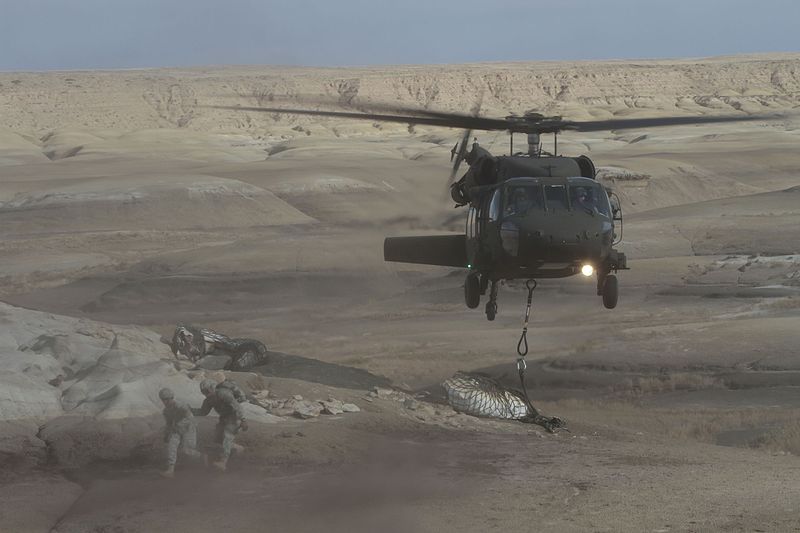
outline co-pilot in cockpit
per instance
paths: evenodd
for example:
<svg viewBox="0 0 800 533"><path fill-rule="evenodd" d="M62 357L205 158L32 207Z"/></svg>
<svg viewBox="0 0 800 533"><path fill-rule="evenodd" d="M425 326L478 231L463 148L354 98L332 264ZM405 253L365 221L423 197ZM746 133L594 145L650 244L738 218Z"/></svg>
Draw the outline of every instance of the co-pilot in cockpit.
<svg viewBox="0 0 800 533"><path fill-rule="evenodd" d="M610 216L608 201L602 191L599 185L594 186L570 186L570 197L571 205L573 210L581 209L589 213L593 213L598 212L606 216Z"/></svg>
<svg viewBox="0 0 800 533"><path fill-rule="evenodd" d="M593 211L596 204L591 189L581 186L576 187L571 187L570 190L571 202L573 209L577 208L581 208L590 212Z"/></svg>

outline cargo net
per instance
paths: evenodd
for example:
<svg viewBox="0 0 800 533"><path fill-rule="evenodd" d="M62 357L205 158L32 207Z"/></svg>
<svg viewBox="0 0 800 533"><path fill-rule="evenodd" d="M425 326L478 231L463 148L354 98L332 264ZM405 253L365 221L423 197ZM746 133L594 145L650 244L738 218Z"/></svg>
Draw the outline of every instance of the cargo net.
<svg viewBox="0 0 800 533"><path fill-rule="evenodd" d="M558 429L566 429L563 421L557 417L547 417L540 414L525 398L523 393L513 389L509 389L490 377L482 375L458 372L452 377L441 383L447 394L448 403L458 412L478 417L488 417L520 421L539 425L552 432Z"/></svg>
<svg viewBox="0 0 800 533"><path fill-rule="evenodd" d="M522 420L532 415L522 393L505 387L495 380L486 376L459 372L441 384L447 393L448 401L455 411L479 417L489 417L516 420Z"/></svg>

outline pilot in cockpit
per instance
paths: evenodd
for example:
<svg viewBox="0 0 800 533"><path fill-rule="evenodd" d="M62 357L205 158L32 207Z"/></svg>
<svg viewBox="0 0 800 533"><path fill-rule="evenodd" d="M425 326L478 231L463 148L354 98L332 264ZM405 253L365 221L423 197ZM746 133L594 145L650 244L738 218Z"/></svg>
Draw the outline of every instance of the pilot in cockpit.
<svg viewBox="0 0 800 533"><path fill-rule="evenodd" d="M571 187L572 204L573 208L581 208L588 211L592 211L595 206L593 199L592 191L585 187Z"/></svg>
<svg viewBox="0 0 800 533"><path fill-rule="evenodd" d="M525 214L531 207L531 200L527 192L524 187L517 187L512 189L505 211L505 216L521 215Z"/></svg>

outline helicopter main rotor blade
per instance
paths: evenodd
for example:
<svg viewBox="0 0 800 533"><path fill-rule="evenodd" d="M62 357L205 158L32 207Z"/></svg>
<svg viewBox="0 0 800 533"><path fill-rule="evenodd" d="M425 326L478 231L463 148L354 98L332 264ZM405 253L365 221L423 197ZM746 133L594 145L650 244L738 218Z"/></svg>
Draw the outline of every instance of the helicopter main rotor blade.
<svg viewBox="0 0 800 533"><path fill-rule="evenodd" d="M583 132L606 131L628 129L638 129L656 127L703 124L756 121L779 118L775 115L735 115L733 116L701 116L697 117L685 116L658 117L652 118L615 119L591 121L562 121L552 125L564 130L569 130Z"/></svg>
<svg viewBox="0 0 800 533"><path fill-rule="evenodd" d="M453 119L465 124L475 119L497 125L498 131L501 122L505 123L505 130L517 133L550 133L566 130L588 132L686 125L754 121L784 118L778 115L765 115L689 116L674 116L622 119L612 119L589 121L576 121L564 120L560 117L540 115L502 118L476 117L481 104L479 100L471 115L426 110L407 107L367 103L356 107L363 111L388 111L435 118L444 120ZM476 124L471 129L481 130Z"/></svg>
<svg viewBox="0 0 800 533"><path fill-rule="evenodd" d="M468 115L418 111L420 117L409 114L372 113L283 108L234 106L224 106L214 105L206 107L239 111L291 114L377 121L436 126L443 127L492 131L509 129L506 119L490 119Z"/></svg>
<svg viewBox="0 0 800 533"><path fill-rule="evenodd" d="M483 94L481 93L472 108L470 114L432 110L414 107L368 101L348 102L342 102L336 101L322 95L306 95L279 97L274 97L269 101L274 104L290 104L308 106L319 106L336 107L354 112L360 115L385 115L436 118L449 121L453 120L457 121L477 118L482 104ZM258 94L252 94L252 98L258 98ZM210 106L215 107L229 108L226 106ZM313 110L303 109L309 113ZM265 108L266 111L274 108ZM502 121L506 119L496 119ZM234 95L240 97L243 95Z"/></svg>
<svg viewBox="0 0 800 533"><path fill-rule="evenodd" d="M239 111L289 114L401 123L486 131L507 131L515 133L551 133L567 130L583 132L605 131L685 125L746 122L784 118L780 115L739 115L717 116L674 116L647 118L617 119L586 121L574 121L564 120L559 117L534 116L522 117L490 118L464 114L433 111L376 104L371 104L373 108L387 111L377 113L358 111L333 111L289 108L230 106L211 105L206 107ZM369 109L371 105L365 104L363 108ZM396 108L396 112L389 111Z"/></svg>

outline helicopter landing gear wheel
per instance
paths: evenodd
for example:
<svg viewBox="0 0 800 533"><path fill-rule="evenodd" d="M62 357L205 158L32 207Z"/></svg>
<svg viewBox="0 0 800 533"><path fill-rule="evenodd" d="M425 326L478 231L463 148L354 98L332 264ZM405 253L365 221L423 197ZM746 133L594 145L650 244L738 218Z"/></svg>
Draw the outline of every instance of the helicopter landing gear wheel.
<svg viewBox="0 0 800 533"><path fill-rule="evenodd" d="M498 285L496 281L492 280L491 285L490 291L489 300L486 304L485 309L487 320L492 321L495 319L497 312L498 307L497 305Z"/></svg>
<svg viewBox="0 0 800 533"><path fill-rule="evenodd" d="M470 273L466 278L464 286L466 306L471 309L477 308L480 302L480 281L478 273Z"/></svg>
<svg viewBox="0 0 800 533"><path fill-rule="evenodd" d="M602 289L602 297L605 308L610 309L615 308L618 302L618 284L617 277L612 274L605 276L605 278Z"/></svg>

